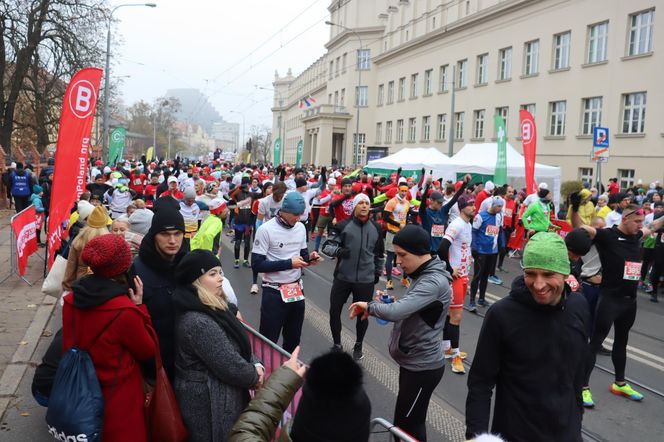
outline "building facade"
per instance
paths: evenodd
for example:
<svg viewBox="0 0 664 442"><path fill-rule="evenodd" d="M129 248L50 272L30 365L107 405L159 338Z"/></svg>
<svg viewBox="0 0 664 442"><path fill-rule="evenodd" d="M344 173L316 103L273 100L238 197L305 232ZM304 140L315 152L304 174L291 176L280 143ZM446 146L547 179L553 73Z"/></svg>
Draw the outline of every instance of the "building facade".
<svg viewBox="0 0 664 442"><path fill-rule="evenodd" d="M216 141L216 147L218 147L225 151L232 151L236 152L242 149L239 143L239 136L240 126L238 123L228 122L222 119L222 120L212 123L211 137Z"/></svg>
<svg viewBox="0 0 664 442"><path fill-rule="evenodd" d="M537 162L562 167L563 179L596 180L596 163L591 161L593 127L598 126L609 128L610 158L602 167L602 178L618 177L622 186L664 179L664 88L656 73L664 69L664 59L659 52L664 44L664 33L657 29L656 0L364 0L336 0L330 3L330 39L324 48L328 51L300 75L274 78L273 133L283 132L285 162L294 162L296 142L304 140L303 161L319 164L365 164L367 157L380 152L393 153L405 147L436 147L446 154L451 146L455 153L467 143L495 141L494 114L506 120L508 142L521 152L519 109L526 109L535 116L537 131ZM316 101L301 108L299 102L309 96Z"/></svg>

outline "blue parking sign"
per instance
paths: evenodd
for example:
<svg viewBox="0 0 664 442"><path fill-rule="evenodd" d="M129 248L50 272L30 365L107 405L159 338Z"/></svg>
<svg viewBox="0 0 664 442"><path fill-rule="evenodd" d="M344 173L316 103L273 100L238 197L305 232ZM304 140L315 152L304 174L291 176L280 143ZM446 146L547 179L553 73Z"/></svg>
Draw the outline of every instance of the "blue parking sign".
<svg viewBox="0 0 664 442"><path fill-rule="evenodd" d="M609 129L602 127L594 127L593 136L593 147L604 147L609 148Z"/></svg>

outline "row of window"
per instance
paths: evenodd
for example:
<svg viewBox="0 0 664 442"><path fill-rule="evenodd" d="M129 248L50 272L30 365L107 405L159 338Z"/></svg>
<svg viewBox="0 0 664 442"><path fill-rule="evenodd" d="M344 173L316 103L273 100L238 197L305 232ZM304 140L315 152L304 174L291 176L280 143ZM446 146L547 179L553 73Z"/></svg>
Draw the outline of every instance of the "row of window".
<svg viewBox="0 0 664 442"><path fill-rule="evenodd" d="M622 123L621 132L625 134L641 134L645 131L646 92L628 93L622 95ZM580 123L580 135L592 135L594 127L601 126L602 120L603 97L591 97L582 99L582 113ZM567 100L549 102L548 107L547 132L548 136L565 136L567 121ZM478 109L473 111L472 130L471 138L480 139L485 138L486 116L486 109ZM376 124L376 144L384 143L388 144L392 143L392 121L386 121L384 129L382 121ZM447 114L437 114L435 140L445 140L447 133ZM464 139L464 128L465 112L456 112L454 120L454 139ZM420 140L426 142L431 140L432 116L422 116ZM406 141L415 143L417 135L417 117L412 117L407 120L408 124ZM404 142L404 119L397 119L396 124L395 142ZM495 114L502 117L507 127L509 116L509 106L495 108ZM535 116L536 112L536 104L525 104L520 106Z"/></svg>
<svg viewBox="0 0 664 442"><path fill-rule="evenodd" d="M635 183L635 169L617 169L617 173L618 183L621 189L625 189L632 188ZM592 184L595 182L594 177L594 168L584 167L578 169L578 179L583 182L586 182Z"/></svg>
<svg viewBox="0 0 664 442"><path fill-rule="evenodd" d="M336 57L336 59L329 62L328 78L332 79L346 72L347 62L347 53L343 53L343 55ZM369 70L371 65L371 53L370 49L358 49L356 55L356 70Z"/></svg>
<svg viewBox="0 0 664 442"><path fill-rule="evenodd" d="M631 15L627 49L627 55L633 56L646 54L652 52L654 20L655 11L652 9ZM608 58L609 21L606 21L588 26L586 44L586 64L604 63ZM447 92L453 83L458 90L468 87L468 58L456 62L454 79L451 79L449 64L439 66L438 92ZM551 67L552 71L566 70L570 67L571 31L554 34L553 41ZM522 74L525 76L533 76L539 74L540 39L524 42ZM378 85L377 105L392 104L395 98L395 84L397 101L406 100L406 77L400 77L397 82L393 81L387 82L387 97L385 101L385 84ZM498 64L497 81L509 81L512 77L512 47L506 47L498 51ZM477 55L475 80L477 86L488 84L488 69L489 53ZM429 69L424 72L423 91L424 96L432 95L434 86L434 69ZM414 99L420 95L420 73L415 73L410 76L409 98Z"/></svg>

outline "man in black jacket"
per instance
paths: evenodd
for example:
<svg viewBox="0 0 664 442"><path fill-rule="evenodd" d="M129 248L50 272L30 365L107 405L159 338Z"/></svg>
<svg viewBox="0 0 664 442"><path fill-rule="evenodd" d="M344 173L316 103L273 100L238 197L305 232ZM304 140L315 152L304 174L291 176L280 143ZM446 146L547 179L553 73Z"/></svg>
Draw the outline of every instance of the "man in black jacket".
<svg viewBox="0 0 664 442"><path fill-rule="evenodd" d="M353 214L350 218L337 223L333 229L335 237L323 246L323 252L326 253L326 245L336 244L328 252L331 256L338 258L334 273L334 278L330 295L330 326L333 339L333 350L342 350L341 341L341 314L343 306L352 292L354 302L371 302L375 285L378 281L384 265L384 242L380 228L373 220L369 219L370 201L366 194L360 193L353 200ZM368 321L364 321L358 316L356 324L356 341L353 351L354 360L359 360L363 358L362 343L368 327Z"/></svg>
<svg viewBox="0 0 664 442"><path fill-rule="evenodd" d="M583 410L581 394L588 343L587 329L588 309L586 301L580 294L572 292L564 281L570 270L567 248L562 238L555 233L543 232L533 236L525 249L523 259L524 275L515 279L509 295L496 303L488 310L481 330L473 363L469 373L466 412L467 440L488 431L492 391L496 387L496 395L491 432L511 442L528 441L581 441L581 426Z"/></svg>

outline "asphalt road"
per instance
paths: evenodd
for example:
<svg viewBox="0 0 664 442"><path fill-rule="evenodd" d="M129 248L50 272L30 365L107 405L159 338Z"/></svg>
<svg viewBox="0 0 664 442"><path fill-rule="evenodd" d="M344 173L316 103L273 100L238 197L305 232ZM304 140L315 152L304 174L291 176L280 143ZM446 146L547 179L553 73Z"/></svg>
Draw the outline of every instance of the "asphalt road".
<svg viewBox="0 0 664 442"><path fill-rule="evenodd" d="M609 391L613 376L597 367L593 373L591 383L596 406L584 414L584 439L591 441L661 441L664 428L664 303L652 304L645 294L640 294L637 319L631 334L628 352L627 375L633 387L644 393L645 398L640 404L612 395ZM372 319L365 341L365 357L362 362L366 372L365 380L366 388L372 402L372 417L382 417L391 421L398 384L398 369L389 356L387 346L391 326L380 326ZM334 261L328 260L306 271L305 275L306 317L303 329L301 359L307 362L331 346L327 313ZM455 374L447 367L442 380L435 392L428 414L428 434L431 441L463 440L464 428L463 418L466 394L466 376ZM44 442L54 440L45 432L44 409L36 404L29 393L33 371L30 367L19 388L19 394L0 425L0 440L9 442L18 441ZM250 296L251 270L244 268L233 270L230 244L225 237L222 262L226 276L230 279L239 299L239 307L245 319L257 328L260 312L260 295ZM468 364L472 359L485 308L481 308L477 315L465 311L461 329L461 348L468 353ZM507 259L505 267L509 272L500 274L504 281L504 286L489 285L488 299L494 301L506 295L511 279L520 273L517 260ZM354 323L344 314L343 345L350 350L354 341ZM598 356L597 365L612 371L611 357ZM43 338L33 359L36 363L48 344L49 338ZM46 329L54 332L59 326L59 308ZM371 440L387 442L388 436L376 433ZM398 296L405 292L397 281L394 293ZM384 288L384 280L376 288Z"/></svg>

